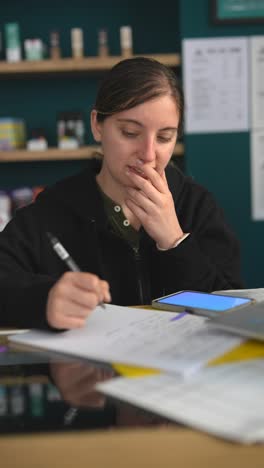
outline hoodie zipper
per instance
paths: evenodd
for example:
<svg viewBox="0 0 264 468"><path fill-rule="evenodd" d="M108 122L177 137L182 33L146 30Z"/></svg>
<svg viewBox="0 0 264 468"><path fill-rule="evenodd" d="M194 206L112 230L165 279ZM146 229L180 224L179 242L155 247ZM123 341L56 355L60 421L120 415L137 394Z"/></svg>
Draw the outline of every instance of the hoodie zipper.
<svg viewBox="0 0 264 468"><path fill-rule="evenodd" d="M98 235L96 222L94 219L90 218L89 220L91 224L94 234L95 243L96 247L96 251L99 273L98 271L98 276L103 280L105 279L104 268L104 264L103 262L101 248L98 242Z"/></svg>
<svg viewBox="0 0 264 468"><path fill-rule="evenodd" d="M142 272L141 263L142 263L141 256L139 251L139 247L131 247L131 248L133 252L136 265L137 279L138 289L140 304L147 304L149 301L149 299L145 293L144 281ZM101 279L104 279L104 270L101 252L100 246L99 245L96 241L97 257L99 265ZM96 240L98 238L96 222L94 219L90 219L90 221L92 225Z"/></svg>
<svg viewBox="0 0 264 468"><path fill-rule="evenodd" d="M145 304L149 301L146 302L146 300L144 292L144 284L142 276L141 262L141 258L138 247L132 247L133 253L134 251L134 256L136 264L137 274L137 279L139 295L140 300L140 304Z"/></svg>

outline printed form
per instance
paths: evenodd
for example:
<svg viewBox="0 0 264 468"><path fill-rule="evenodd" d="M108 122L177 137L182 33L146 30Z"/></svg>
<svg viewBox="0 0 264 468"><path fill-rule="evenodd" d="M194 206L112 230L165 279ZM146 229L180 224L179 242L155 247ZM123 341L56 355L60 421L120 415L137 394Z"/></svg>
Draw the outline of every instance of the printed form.
<svg viewBox="0 0 264 468"><path fill-rule="evenodd" d="M255 360L226 365L211 367L202 370L197 374L186 379L181 378L174 375L159 374L154 376L131 378L120 377L96 385L97 389L105 394L128 402L168 418L206 432L225 438L246 443L264 441L264 412L263 399L264 377L264 359Z"/></svg>
<svg viewBox="0 0 264 468"><path fill-rule="evenodd" d="M222 38L184 39L183 44L183 69L184 87L186 102L186 124L185 129L186 133L234 132L241 131L247 131L249 127L248 80L248 68L249 63L248 52L248 41L246 37L226 37Z"/></svg>
<svg viewBox="0 0 264 468"><path fill-rule="evenodd" d="M120 363L152 368L187 375L199 369L210 361L242 343L244 339L221 331L209 329L206 318L187 314L134 308L111 305L106 305L105 309L98 306L87 319L86 326L82 329L68 331L57 334L50 332L33 330L23 334L12 336L9 340L14 343L27 345L46 350L58 352L74 356L101 361Z"/></svg>
<svg viewBox="0 0 264 468"><path fill-rule="evenodd" d="M264 81L264 35L252 37L250 39L251 75L251 126L252 128L250 142L250 163L251 169L250 173L251 179L251 205L252 219L255 221L260 221L264 219L264 192L263 187L264 165Z"/></svg>

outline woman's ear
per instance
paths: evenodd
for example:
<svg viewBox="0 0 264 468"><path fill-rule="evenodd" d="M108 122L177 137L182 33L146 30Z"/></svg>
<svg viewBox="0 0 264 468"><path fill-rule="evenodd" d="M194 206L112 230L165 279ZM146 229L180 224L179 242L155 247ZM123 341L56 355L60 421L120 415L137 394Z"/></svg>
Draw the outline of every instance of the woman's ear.
<svg viewBox="0 0 264 468"><path fill-rule="evenodd" d="M91 130L95 141L99 143L100 141L101 143L101 124L98 122L97 117L97 112L94 108L91 112L90 119Z"/></svg>

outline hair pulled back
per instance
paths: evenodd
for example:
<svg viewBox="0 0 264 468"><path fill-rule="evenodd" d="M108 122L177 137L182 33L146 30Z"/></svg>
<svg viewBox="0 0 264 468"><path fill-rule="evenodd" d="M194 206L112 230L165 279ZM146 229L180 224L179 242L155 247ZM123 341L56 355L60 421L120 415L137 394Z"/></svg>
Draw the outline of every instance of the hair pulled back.
<svg viewBox="0 0 264 468"><path fill-rule="evenodd" d="M154 59L143 57L136 57L123 60L116 64L105 76L98 91L95 106L98 122L102 122L108 117L116 113L127 110L152 99L165 95L171 95L174 99L180 115L179 126L179 133L182 129L183 113L183 94L177 78L174 72L166 66Z"/></svg>

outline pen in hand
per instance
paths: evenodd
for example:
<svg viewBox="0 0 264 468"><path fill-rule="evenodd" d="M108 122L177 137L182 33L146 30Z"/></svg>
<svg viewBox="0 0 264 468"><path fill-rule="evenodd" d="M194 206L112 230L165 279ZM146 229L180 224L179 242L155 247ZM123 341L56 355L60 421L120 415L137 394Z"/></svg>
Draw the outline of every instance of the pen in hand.
<svg viewBox="0 0 264 468"><path fill-rule="evenodd" d="M81 270L74 260L60 242L57 237L50 233L50 232L46 232L47 236L51 244L53 249L62 261L66 262L65 263L71 271L80 272ZM104 308L105 308L105 306L104 302L100 302L99 305Z"/></svg>

